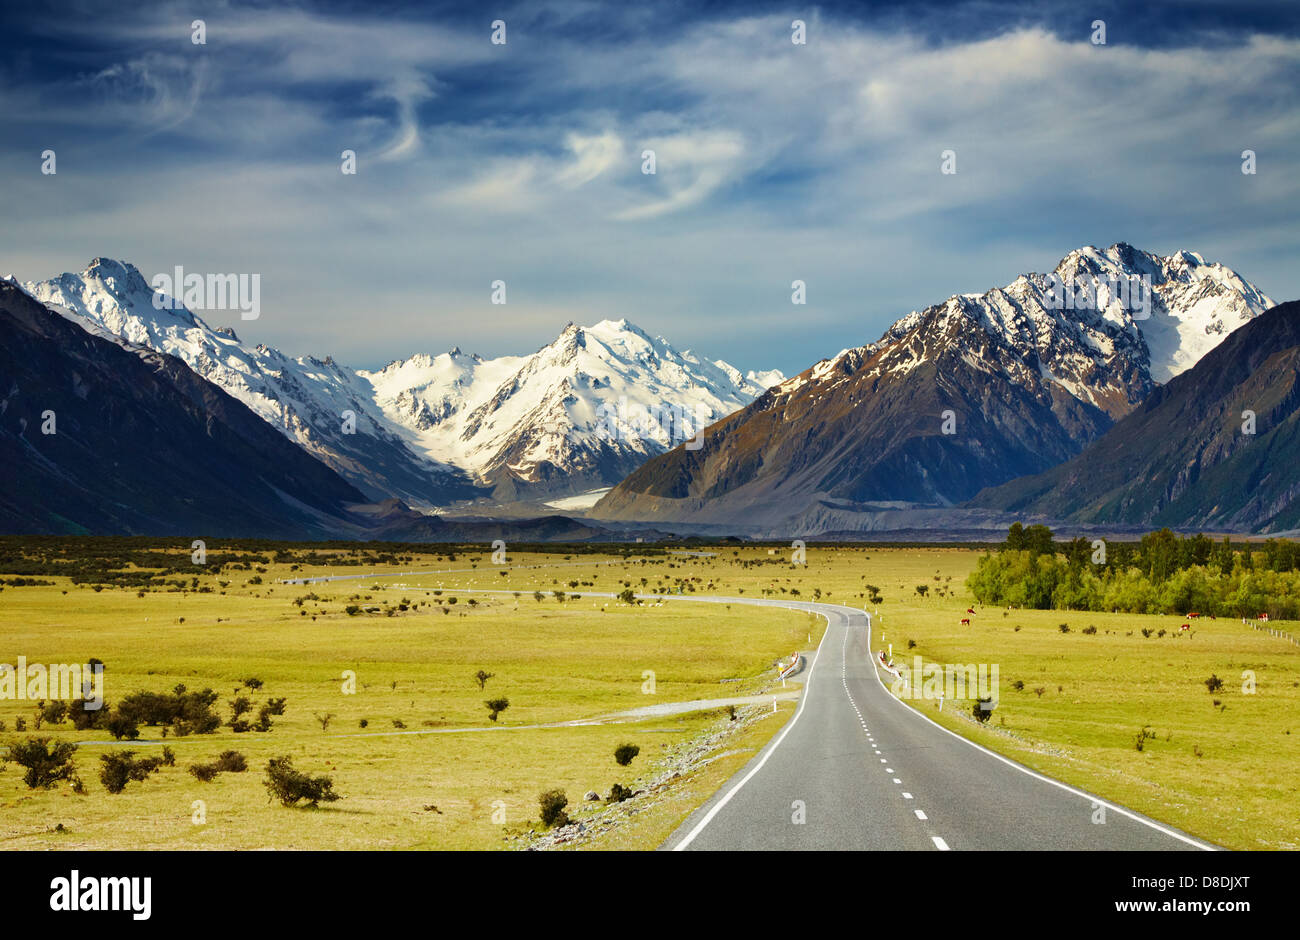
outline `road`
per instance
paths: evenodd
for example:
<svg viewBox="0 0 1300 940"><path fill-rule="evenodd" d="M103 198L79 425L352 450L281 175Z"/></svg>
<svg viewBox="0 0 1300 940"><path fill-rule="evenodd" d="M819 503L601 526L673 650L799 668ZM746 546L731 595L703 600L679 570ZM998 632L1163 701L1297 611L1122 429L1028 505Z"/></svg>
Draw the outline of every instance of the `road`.
<svg viewBox="0 0 1300 940"><path fill-rule="evenodd" d="M870 622L864 611L836 605L782 601L779 605L824 615L829 625L808 671L803 699L789 723L668 839L663 848L701 850L1204 850L1212 847L1168 826L1036 773L942 728L894 697L885 686L868 650ZM698 600L756 603L742 598L690 598Z"/></svg>
<svg viewBox="0 0 1300 940"><path fill-rule="evenodd" d="M722 596L637 594L642 599L779 607L813 612L826 618L827 630L804 675L804 692L795 714L774 738L668 838L662 848L674 850L1211 850L1209 844L1094 795L1052 779L986 749L938 725L889 693L869 652L871 621L861 609L823 603ZM320 581L396 577L394 573L338 576ZM474 593L507 594L511 591L470 588ZM583 592L583 597L613 597L607 592Z"/></svg>

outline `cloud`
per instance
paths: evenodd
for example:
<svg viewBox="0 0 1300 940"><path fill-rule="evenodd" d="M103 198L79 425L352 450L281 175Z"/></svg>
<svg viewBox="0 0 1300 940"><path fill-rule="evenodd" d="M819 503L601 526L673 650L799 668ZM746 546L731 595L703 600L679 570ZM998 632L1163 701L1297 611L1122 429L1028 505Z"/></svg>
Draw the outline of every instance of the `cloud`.
<svg viewBox="0 0 1300 940"><path fill-rule="evenodd" d="M990 288L1083 244L1125 240L1161 252L1186 247L1231 265L1275 297L1300 296L1295 213L1300 206L1300 42L1285 33L1146 31L1159 45L1139 45L1143 32L1108 13L1113 46L1095 47L1069 17L1048 21L980 2L953 11L953 22L985 24L976 31L946 29L938 7L909 5L882 19L829 8L808 16L808 46L790 43L790 18L676 8L675 14L575 4L505 8L510 43L494 48L484 18L395 8L389 16L216 4L207 11L208 45L189 43L190 7L33 21L42 56L0 55L0 107L7 119L0 158L9 214L23 223L4 248L7 269L27 278L78 268L96 254L124 257L151 271L184 266L263 273L265 315L242 336L369 366L423 348L465 347L496 355L543 344L569 319L627 316L648 330L743 367L797 371L829 352L874 339L898 315L956 293ZM490 281L510 283L509 321L485 304ZM57 148L60 174L42 178L35 155ZM789 283L807 281L810 305L792 310ZM1257 150L1260 173L1243 178L1238 154ZM357 176L338 172L342 149L358 152ZM939 174L942 150L956 150L958 174ZM640 172L644 149L656 151L656 174Z"/></svg>

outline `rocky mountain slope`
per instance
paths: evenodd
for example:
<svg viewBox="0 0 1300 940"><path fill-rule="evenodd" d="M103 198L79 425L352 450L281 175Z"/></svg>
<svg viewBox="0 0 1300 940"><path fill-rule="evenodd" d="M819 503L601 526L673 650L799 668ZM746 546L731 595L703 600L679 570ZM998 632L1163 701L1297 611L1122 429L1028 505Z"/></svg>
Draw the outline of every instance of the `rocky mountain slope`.
<svg viewBox="0 0 1300 940"><path fill-rule="evenodd" d="M243 535L288 538L331 537L347 524L347 505L362 500L361 493L222 390L205 381L175 357L121 344L77 326L32 299L12 281L0 280L0 531L11 533L176 535L185 539Z"/></svg>
<svg viewBox="0 0 1300 940"><path fill-rule="evenodd" d="M1049 468L1070 458L1148 397L1159 384L1188 368L1238 326L1274 303L1233 271L1188 251L1161 257L1118 243L1105 250L1088 247L1069 253L1049 275L1029 274L982 294L959 295L901 318L875 343L843 352L774 387L755 402L707 429L701 450L675 449L642 465L594 507L595 518L735 524L811 533L873 526L881 513L921 505L951 505L972 498L980 489ZM1065 303L1060 285L1104 284L1093 306L1082 292L1072 308ZM1120 284L1136 289L1121 295Z"/></svg>
<svg viewBox="0 0 1300 940"><path fill-rule="evenodd" d="M1278 305L1235 331L1190 369L1171 380L1075 458L1042 474L1018 479L978 494L970 507L1036 515L1082 523L1121 523L1214 530L1266 532L1300 528L1300 301Z"/></svg>

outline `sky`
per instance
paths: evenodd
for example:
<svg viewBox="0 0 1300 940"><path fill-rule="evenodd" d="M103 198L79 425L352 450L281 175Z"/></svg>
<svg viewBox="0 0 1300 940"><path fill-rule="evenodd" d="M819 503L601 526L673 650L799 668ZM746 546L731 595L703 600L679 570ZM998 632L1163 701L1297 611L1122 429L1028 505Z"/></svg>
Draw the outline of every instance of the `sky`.
<svg viewBox="0 0 1300 940"><path fill-rule="evenodd" d="M0 274L43 280L105 256L133 263L147 276L170 271L259 274L261 317L241 323L237 312L200 312L213 326L234 325L242 339L366 368L455 346L487 356L533 352L569 323L625 318L674 344L743 368L798 372L841 349L870 342L908 311L1050 269L1073 248L1124 242L1165 255L1184 248L1229 265L1278 301L1300 297L1300 3L872 3L815 5L747 3L262 4L188 1L156 4L47 3L0 9L0 206ZM806 283L806 304L791 304L793 280ZM1256 173L1241 173L1245 149L1256 152ZM342 173L343 150L356 153L356 173ZM506 304L491 303L496 280L506 282ZM42 173L44 151L55 151L56 173ZM792 43L794 20L805 23L805 44ZM940 172L946 150L954 151L956 173ZM505 22L504 43L492 43L494 20ZM645 150L655 151L655 174L643 173ZM1095 20L1105 21L1105 44L1094 43Z"/></svg>

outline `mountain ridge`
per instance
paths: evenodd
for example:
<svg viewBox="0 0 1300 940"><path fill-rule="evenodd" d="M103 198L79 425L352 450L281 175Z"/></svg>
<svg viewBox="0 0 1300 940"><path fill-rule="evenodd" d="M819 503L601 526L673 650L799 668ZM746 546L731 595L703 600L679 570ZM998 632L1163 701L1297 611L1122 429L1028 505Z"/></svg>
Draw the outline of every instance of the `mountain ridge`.
<svg viewBox="0 0 1300 940"><path fill-rule="evenodd" d="M711 362L674 348L625 321L604 320L589 329L570 324L555 341L529 356L468 357L456 346L447 353L397 359L377 371L348 369L330 357L292 357L264 344L244 344L231 327L214 328L190 310L155 292L135 266L100 256L82 272L21 285L31 296L64 312L80 325L92 325L133 343L180 357L204 378L225 389L292 440L339 472L373 501L392 496L426 509L475 500L565 495L612 485L646 458L667 449L671 439L652 428L644 434L614 421L598 421L594 411L621 395L640 405L680 407L711 421L746 404L763 391L758 382L783 378L779 373L741 373L721 360ZM641 343L652 355L641 363L608 350L603 362L561 363L558 350L587 335L626 348ZM550 351L550 374L537 381L538 363ZM597 391L613 377L620 381L618 395ZM608 423L617 433L598 441L599 425ZM656 367L677 370L673 382Z"/></svg>
<svg viewBox="0 0 1300 940"><path fill-rule="evenodd" d="M650 521L746 522L801 531L851 524L854 512L879 502L947 506L965 501L989 485L1041 471L1070 458L1150 395L1158 384L1152 374L1176 376L1237 326L1272 306L1272 300L1229 268L1184 251L1163 258L1118 242L1104 251L1088 245L1067 254L1050 275L1028 274L980 294L959 295L899 318L876 342L848 349L773 387L752 404L707 429L701 450L679 448L645 463L595 505L593 518ZM1108 291L1094 308L1063 309L1050 277L1063 281L1123 279L1150 287L1144 319Z"/></svg>

